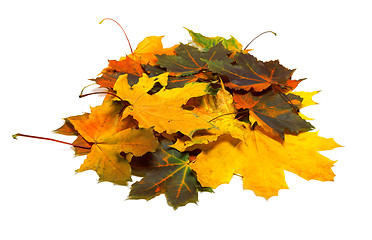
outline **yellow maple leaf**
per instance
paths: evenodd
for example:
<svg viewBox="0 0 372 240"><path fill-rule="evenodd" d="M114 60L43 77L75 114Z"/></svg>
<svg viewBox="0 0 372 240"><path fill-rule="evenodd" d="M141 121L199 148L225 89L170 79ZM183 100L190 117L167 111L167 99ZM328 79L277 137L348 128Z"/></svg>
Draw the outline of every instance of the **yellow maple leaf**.
<svg viewBox="0 0 372 240"><path fill-rule="evenodd" d="M178 149L191 150L196 147L203 150L191 165L197 176L202 186L215 188L222 184L229 183L233 175L237 174L243 176L243 187L254 191L256 195L268 198L277 195L279 190L288 188L284 176L284 170L292 172L307 180L331 181L335 176L331 168L334 162L323 156L317 151L329 150L340 146L331 139L319 137L317 132L308 132L297 135L286 135L285 142L280 142L256 130L251 130L250 124L235 119L235 110L231 94L223 88L215 96L207 95L202 97L194 111L211 121L219 129L215 133L218 139L207 144L200 144L211 140L211 135L200 136L196 139L192 138L188 141L180 141L173 146Z"/></svg>
<svg viewBox="0 0 372 240"><path fill-rule="evenodd" d="M291 93L299 96L304 99L303 100L300 105L301 108L309 106L318 104L317 102L313 101L312 97L320 92L320 91L307 92L303 91L296 91L294 92L289 92Z"/></svg>
<svg viewBox="0 0 372 240"><path fill-rule="evenodd" d="M313 100L312 97L320 92L320 91L307 92L303 91L297 91L293 92L290 92L301 97L303 100L300 104L299 102L299 107L302 108L309 106L319 104ZM304 115L304 114L300 112L298 113L300 117L306 120L315 120L312 118L310 118Z"/></svg>
<svg viewBox="0 0 372 240"><path fill-rule="evenodd" d="M121 152L130 153L136 156L140 156L148 152L155 151L158 146L158 140L154 137L152 129L138 129L132 128L132 122L130 118L126 118L122 122L119 118L119 114L121 107L116 106L112 101L106 101L100 106L91 108L91 113L86 118L75 118L73 117L68 119L81 136L88 142L92 144L91 150L88 154L83 164L75 171L80 172L88 170L95 170L99 176L99 181L107 181L122 185L126 185L131 178L131 169L128 161L120 155Z"/></svg>
<svg viewBox="0 0 372 240"><path fill-rule="evenodd" d="M207 186L215 188L224 183L229 183L234 173L243 177L243 188L252 190L257 196L261 196L267 199L278 194L279 189L287 189L288 187L285 181L284 170L294 173L307 180L333 181L335 175L331 168L335 161L332 161L317 152L320 151L329 150L340 146L331 139L319 137L317 132L310 132L302 133L297 136L287 135L285 143L281 143L267 136L259 131L252 131L248 129L243 140L234 138L230 135L221 135L218 140L205 146L192 165L193 170L197 173L198 179L203 186Z"/></svg>
<svg viewBox="0 0 372 240"><path fill-rule="evenodd" d="M182 106L191 98L208 94L209 87L209 83L193 83L187 84L182 88L176 88L168 90L164 87L154 94L151 95L147 93L153 87L156 82L160 82L163 86L166 85L168 73L165 73L158 76L150 78L145 74L139 79L139 82L131 87L128 83L127 75L120 76L115 84L114 89L122 100L128 101L131 104L123 111L123 119L129 115L133 116L138 122L139 127L146 128L154 127L154 130L160 133L165 132L169 134L175 133L179 131L188 136L192 136L195 131L202 129L208 129L213 127L212 125L192 111L183 109Z"/></svg>

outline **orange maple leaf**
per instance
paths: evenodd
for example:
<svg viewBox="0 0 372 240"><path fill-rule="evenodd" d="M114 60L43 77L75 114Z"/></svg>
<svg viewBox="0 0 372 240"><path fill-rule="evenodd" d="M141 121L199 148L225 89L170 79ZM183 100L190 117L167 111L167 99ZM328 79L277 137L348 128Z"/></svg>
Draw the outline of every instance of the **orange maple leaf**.
<svg viewBox="0 0 372 240"><path fill-rule="evenodd" d="M133 84L137 82L139 77L145 72L142 66L147 64L151 65L155 65L158 61L156 55L162 55L160 54L171 55L175 55L175 48L179 45L176 45L170 48L163 48L161 40L164 36L149 36L151 37L146 37L143 41L139 43L137 47L133 53L125 57L121 57L119 61L113 60L109 60L109 64L100 74L100 76L95 79L91 79L102 87L106 87L113 88L116 81L119 76L124 74L128 74L128 78L131 82Z"/></svg>
<svg viewBox="0 0 372 240"><path fill-rule="evenodd" d="M139 61L136 61L129 57L125 57L125 58L120 59L120 61L113 60L109 60L109 64L107 68L103 69L101 73L99 73L103 75L93 80L102 87L106 87L113 88L114 85L116 81L119 76L125 74L129 74L129 76L133 78L137 78L141 77L144 72L141 65Z"/></svg>
<svg viewBox="0 0 372 240"><path fill-rule="evenodd" d="M132 128L133 122L129 117L121 121L119 114L122 109L117 102L106 101L100 106L91 108L91 112L88 117L82 118L67 118L79 134L83 137L86 142L92 144L91 150L81 167L75 171L80 172L88 170L95 170L99 176L99 181L107 181L122 185L126 185L131 178L131 169L129 163L124 157L120 155L121 152L130 153L136 156L141 156L147 152L151 152L156 150L158 146L158 140L154 137L152 129L146 129L142 128L138 129Z"/></svg>
<svg viewBox="0 0 372 240"><path fill-rule="evenodd" d="M145 38L142 42L140 42L134 52L127 56L134 60L139 62L144 65L147 64L154 65L158 62L156 55L163 55L161 54L170 55L175 55L175 49L178 45L168 48L163 48L162 39L165 36L150 36Z"/></svg>

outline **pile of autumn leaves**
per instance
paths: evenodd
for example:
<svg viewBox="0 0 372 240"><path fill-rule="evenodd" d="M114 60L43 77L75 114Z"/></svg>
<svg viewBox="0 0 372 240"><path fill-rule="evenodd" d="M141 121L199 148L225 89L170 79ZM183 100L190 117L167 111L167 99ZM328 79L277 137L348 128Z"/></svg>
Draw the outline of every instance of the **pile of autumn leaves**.
<svg viewBox="0 0 372 240"><path fill-rule="evenodd" d="M317 92L292 92L301 80L291 80L293 71L283 67L278 61L260 62L246 50L242 50L242 45L233 38L227 39L220 37L209 38L188 29L193 41L189 44L180 44L170 48L163 48L160 37L153 36L145 38L137 47L133 53L118 60L110 60L108 65L94 81L108 92L101 106L92 107L90 113L66 118L63 126L56 130L57 133L78 136L73 144L77 155L88 155L77 172L92 170L96 171L100 181L106 181L121 185L127 185L133 175L143 179L131 185L130 199L149 199L164 193L170 206L174 208L198 201L198 191L211 192L221 184L229 183L233 175L242 176L243 189L250 189L257 195L267 199L278 194L278 190L288 188L285 181L284 170L292 172L307 180L331 181L335 176L331 168L335 163L317 152L331 149L340 146L331 139L319 137L317 132L308 132L314 128L298 110L314 103L311 98Z"/></svg>

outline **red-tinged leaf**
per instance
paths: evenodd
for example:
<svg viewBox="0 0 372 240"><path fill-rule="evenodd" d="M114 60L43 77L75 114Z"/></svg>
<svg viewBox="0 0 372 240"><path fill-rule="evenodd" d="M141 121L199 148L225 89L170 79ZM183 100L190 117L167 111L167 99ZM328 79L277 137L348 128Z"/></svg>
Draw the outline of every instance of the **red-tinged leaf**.
<svg viewBox="0 0 372 240"><path fill-rule="evenodd" d="M93 81L94 81L102 87L107 88L112 88L112 87L115 83L117 79L123 73L117 72L106 72L108 73L104 73L100 76L94 79L89 79Z"/></svg>
<svg viewBox="0 0 372 240"><path fill-rule="evenodd" d="M234 93L233 98L237 109L249 109L249 119L252 124L255 122L272 136L278 136L282 139L284 139L284 133L289 133L296 134L314 129L312 125L300 117L297 113L297 107L291 102L301 103L303 99L298 96L293 94L284 95L284 93L276 94L271 90L259 95L255 95L250 92L243 94Z"/></svg>
<svg viewBox="0 0 372 240"><path fill-rule="evenodd" d="M298 84L304 80L306 79L294 80L288 79L290 80L287 80L286 84L280 85L281 89L282 92L286 92L294 90L298 85Z"/></svg>
<svg viewBox="0 0 372 240"><path fill-rule="evenodd" d="M220 60L229 61L228 56L230 52L229 50L225 49L221 42L205 52L201 52L196 48L185 44L181 44L175 49L177 56L159 55L157 56L159 65L165 68L169 71L171 76L185 76L200 72L202 70L207 68L207 61Z"/></svg>
<svg viewBox="0 0 372 240"><path fill-rule="evenodd" d="M289 88L293 90L293 86L298 86L291 81L291 77L294 71L286 68L279 64L279 61L275 61L265 62L259 61L253 56L248 53L247 54L237 53L234 58L236 63L235 66L228 61L215 60L208 62L208 68L212 71L228 77L229 81L226 85L227 87L239 90L241 89L249 91L250 89L259 92L273 85L281 86L280 89L285 89Z"/></svg>
<svg viewBox="0 0 372 240"><path fill-rule="evenodd" d="M90 79L94 81L102 87L114 88L113 87L117 79L120 75L127 74L131 85L132 85L138 82L138 78L141 77L144 72L141 65L139 61L136 61L129 57L125 57L119 61L113 60L109 60L109 66L106 68L101 72L102 76L98 77L95 79Z"/></svg>
<svg viewBox="0 0 372 240"><path fill-rule="evenodd" d="M109 60L109 68L118 72L122 72L135 75L139 77L141 77L144 72L140 63L128 57L125 58L119 61L113 60Z"/></svg>
<svg viewBox="0 0 372 240"><path fill-rule="evenodd" d="M280 91L285 92L290 91L296 88L300 82L305 79L297 80L292 80L291 78L295 70L290 70L281 65L278 60L273 61L263 62L266 68L270 73L270 78L269 78L271 81L275 86L279 86L281 88L275 88Z"/></svg>
<svg viewBox="0 0 372 240"><path fill-rule="evenodd" d="M198 200L198 191L200 186L194 173L189 165L189 152L182 153L168 146L172 144L172 142L168 140L161 141L162 148L150 156L148 155L148 160L141 164L146 164L150 169L141 181L134 183L131 187L131 191L129 195L129 199L144 199L149 200L165 192L168 204L175 209L186 204L191 202L196 203ZM136 163L136 169L140 169L138 162Z"/></svg>

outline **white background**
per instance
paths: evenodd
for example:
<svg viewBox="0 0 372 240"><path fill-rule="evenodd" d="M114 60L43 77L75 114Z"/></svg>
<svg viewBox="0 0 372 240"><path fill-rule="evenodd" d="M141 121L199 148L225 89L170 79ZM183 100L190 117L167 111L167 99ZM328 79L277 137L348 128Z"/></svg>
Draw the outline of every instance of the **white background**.
<svg viewBox="0 0 372 240"><path fill-rule="evenodd" d="M1 107L0 238L8 240L19 239L253 239L372 239L372 192L371 122L371 44L370 25L372 21L369 1L193 1L99 1L3 1L0 6ZM316 119L313 123L322 137L332 137L345 147L323 153L328 157L338 161L333 169L336 175L335 182L306 181L287 171L286 179L291 190L281 190L278 197L273 197L268 201L242 189L241 181L237 179L216 189L214 194L201 193L198 205L190 204L175 211L167 205L163 195L148 202L144 200L125 200L130 188L104 183L96 184L97 177L94 172L73 174L85 157L73 157L73 151L66 145L32 139L12 140L11 135L17 132L55 138L71 142L73 138L51 133L63 123L62 118L88 111L90 106L98 105L103 98L95 96L78 99L81 88L91 83L87 79L95 77L107 64L107 59L117 59L130 52L125 38L119 27L109 21L99 25L99 21L106 17L114 18L124 27L134 48L144 37L152 35L165 35L163 43L167 47L190 40L185 27L211 37L219 35L228 38L231 34L244 45L261 32L268 30L277 32L278 36L266 34L251 44L252 54L264 61L279 59L284 66L297 69L293 79L309 78L299 85L299 90L323 90L314 99L321 104L304 109L305 114Z"/></svg>

